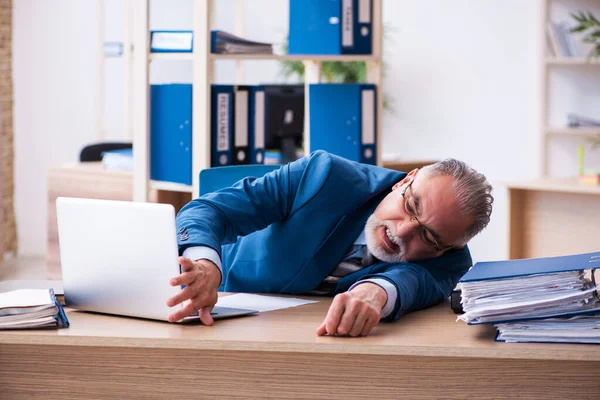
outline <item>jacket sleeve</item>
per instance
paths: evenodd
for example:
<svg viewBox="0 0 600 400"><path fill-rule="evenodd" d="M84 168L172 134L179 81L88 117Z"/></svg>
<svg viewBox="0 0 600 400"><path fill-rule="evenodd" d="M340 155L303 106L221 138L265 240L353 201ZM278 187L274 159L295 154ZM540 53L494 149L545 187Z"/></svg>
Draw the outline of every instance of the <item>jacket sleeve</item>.
<svg viewBox="0 0 600 400"><path fill-rule="evenodd" d="M438 258L406 263L392 264L380 272L372 273L361 278L366 279L378 278L385 279L397 287L398 294L393 312L383 320L387 321L396 320L402 315L409 312L427 308L442 302L448 298L460 279L472 265L472 261L468 247L466 246L461 249L450 251Z"/></svg>
<svg viewBox="0 0 600 400"><path fill-rule="evenodd" d="M331 158L326 152L317 151L308 156L286 165L259 178L245 178L234 185L192 200L181 209L177 216L178 242L180 255L188 248L194 246L206 246L212 248L221 256L221 245L233 243L240 237L265 228L271 224L286 219L307 200L303 195L302 200L296 201L297 193L307 190L307 185L319 187L322 183L313 176L327 177L327 170L331 168Z"/></svg>

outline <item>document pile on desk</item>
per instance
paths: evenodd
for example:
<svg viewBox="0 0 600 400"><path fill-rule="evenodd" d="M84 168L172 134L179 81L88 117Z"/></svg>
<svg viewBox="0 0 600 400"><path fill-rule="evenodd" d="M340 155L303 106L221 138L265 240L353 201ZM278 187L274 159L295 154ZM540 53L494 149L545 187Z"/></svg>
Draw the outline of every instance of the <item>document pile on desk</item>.
<svg viewBox="0 0 600 400"><path fill-rule="evenodd" d="M600 300L594 278L594 268L600 267L600 252L570 256L477 263L461 280L462 290L461 301L464 312L458 319L473 324L494 323L498 331L496 340L511 342L557 342L600 343Z"/></svg>
<svg viewBox="0 0 600 400"><path fill-rule="evenodd" d="M53 289L20 289L7 292L0 293L0 330L35 328L61 328L70 326L62 305L57 300L55 295Z"/></svg>

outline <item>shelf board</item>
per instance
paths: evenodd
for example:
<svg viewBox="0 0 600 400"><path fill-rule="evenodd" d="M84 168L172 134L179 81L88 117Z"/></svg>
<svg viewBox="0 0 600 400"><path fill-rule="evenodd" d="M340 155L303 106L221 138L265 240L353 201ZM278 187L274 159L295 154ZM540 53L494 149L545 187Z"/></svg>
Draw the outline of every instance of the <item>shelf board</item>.
<svg viewBox="0 0 600 400"><path fill-rule="evenodd" d="M564 65L576 65L574 66L593 65L600 66L600 59L590 59L582 57L567 57L557 58L551 57L546 59L546 65L558 65L556 66Z"/></svg>
<svg viewBox="0 0 600 400"><path fill-rule="evenodd" d="M577 128L569 128L567 127L563 128L546 128L546 135L567 137L584 138L592 138L600 136L600 127L596 128L587 127Z"/></svg>
<svg viewBox="0 0 600 400"><path fill-rule="evenodd" d="M531 190L570 193L585 194L591 194L600 195L600 185L593 185L583 184L579 182L577 177L571 178L543 178L532 180L498 182L501 184L511 189L516 189Z"/></svg>
<svg viewBox="0 0 600 400"><path fill-rule="evenodd" d="M170 53L166 52L168 53L150 53L149 56L150 60L168 60L172 61L179 60L177 61L186 60L193 60L193 53Z"/></svg>
<svg viewBox="0 0 600 400"><path fill-rule="evenodd" d="M209 59L214 61L219 60L264 60L287 61L340 61L344 62L355 61L378 61L381 59L374 55L285 55L263 54L210 54ZM149 53L150 60L193 60L193 53Z"/></svg>
<svg viewBox="0 0 600 400"><path fill-rule="evenodd" d="M154 190L172 191L175 192L193 193L193 189L192 185L188 185L170 182L159 181L151 180L150 183L150 188Z"/></svg>

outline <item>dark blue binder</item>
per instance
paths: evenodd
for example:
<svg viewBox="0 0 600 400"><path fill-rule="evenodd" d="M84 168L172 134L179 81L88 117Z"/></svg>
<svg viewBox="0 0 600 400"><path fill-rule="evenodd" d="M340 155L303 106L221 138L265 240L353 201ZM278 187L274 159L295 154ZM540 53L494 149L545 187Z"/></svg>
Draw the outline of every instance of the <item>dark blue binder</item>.
<svg viewBox="0 0 600 400"><path fill-rule="evenodd" d="M234 125L234 85L211 85L211 167L233 165Z"/></svg>
<svg viewBox="0 0 600 400"><path fill-rule="evenodd" d="M372 84L311 84L309 88L310 151L324 150L353 161L375 165L377 150L377 93L376 86Z"/></svg>
<svg viewBox="0 0 600 400"><path fill-rule="evenodd" d="M151 85L150 101L151 105L150 120L150 176L152 180L165 181L192 185L192 84L162 84L160 85Z"/></svg>
<svg viewBox="0 0 600 400"><path fill-rule="evenodd" d="M372 0L290 0L289 25L289 35L288 54L296 54L338 55L343 54L372 54Z"/></svg>
<svg viewBox="0 0 600 400"><path fill-rule="evenodd" d="M264 164L265 139L265 93L264 86L251 86L250 94L249 117L249 164Z"/></svg>
<svg viewBox="0 0 600 400"><path fill-rule="evenodd" d="M460 282L467 282L488 280L495 279L503 279L538 274L543 274L560 272L577 271L600 268L600 252L573 255L553 257L511 260L488 262L477 262L460 280Z"/></svg>

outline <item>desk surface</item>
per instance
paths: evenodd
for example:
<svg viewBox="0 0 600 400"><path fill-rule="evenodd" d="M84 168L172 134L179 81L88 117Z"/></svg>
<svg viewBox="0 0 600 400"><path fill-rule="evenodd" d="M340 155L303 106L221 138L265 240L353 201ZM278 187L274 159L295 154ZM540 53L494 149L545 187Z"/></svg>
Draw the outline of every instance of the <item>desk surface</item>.
<svg viewBox="0 0 600 400"><path fill-rule="evenodd" d="M315 331L325 317L331 298L319 298L319 303L240 318L217 321L213 327L207 327L197 323L181 325L164 322L95 314L72 310L67 310L71 325L69 329L39 331L0 331L0 344L97 346L169 349L190 349L314 353L422 356L446 357L507 358L511 359L600 361L600 346L589 345L539 344L522 343L518 344L494 342L495 329L490 325L469 326L462 322L458 322L448 303L406 315L395 323L380 323L367 338L317 337Z"/></svg>

